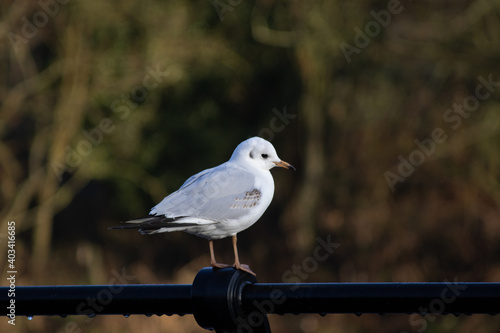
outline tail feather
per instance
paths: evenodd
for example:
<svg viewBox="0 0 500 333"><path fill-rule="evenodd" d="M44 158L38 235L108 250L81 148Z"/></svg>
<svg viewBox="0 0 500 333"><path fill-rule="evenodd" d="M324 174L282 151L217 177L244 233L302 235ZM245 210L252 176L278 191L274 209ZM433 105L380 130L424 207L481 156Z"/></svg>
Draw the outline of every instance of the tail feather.
<svg viewBox="0 0 500 333"><path fill-rule="evenodd" d="M137 229L143 234L151 234L160 232L175 231L181 230L187 227L195 226L199 224L193 223L184 223L174 222L179 218L169 218L162 216L151 216L148 217L126 221L121 225L117 226L110 227L109 229Z"/></svg>

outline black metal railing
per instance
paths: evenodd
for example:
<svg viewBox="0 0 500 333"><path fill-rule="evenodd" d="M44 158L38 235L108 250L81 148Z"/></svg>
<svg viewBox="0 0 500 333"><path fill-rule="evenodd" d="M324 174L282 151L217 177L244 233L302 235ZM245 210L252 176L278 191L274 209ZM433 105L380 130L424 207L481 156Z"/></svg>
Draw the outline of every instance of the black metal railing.
<svg viewBox="0 0 500 333"><path fill-rule="evenodd" d="M201 327L219 332L270 332L266 314L337 313L350 313L361 314L365 313L448 314L498 314L500 310L500 283L453 282L427 283L301 283L297 284L269 283L257 283L255 277L248 274L231 268L216 270L204 267L196 276L192 285L139 285L133 284L85 286L16 286L15 297L8 297L9 287L0 287L0 305L3 315L9 315L11 300L15 300L15 316L78 315L86 315L91 317L102 314L131 315L137 314L150 315L176 315L193 314L197 322Z"/></svg>

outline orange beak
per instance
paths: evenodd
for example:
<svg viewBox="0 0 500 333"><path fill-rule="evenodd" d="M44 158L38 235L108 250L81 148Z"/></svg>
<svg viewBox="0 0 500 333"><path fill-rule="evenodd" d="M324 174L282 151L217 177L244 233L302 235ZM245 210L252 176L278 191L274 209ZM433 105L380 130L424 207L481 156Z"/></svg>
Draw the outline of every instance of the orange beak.
<svg viewBox="0 0 500 333"><path fill-rule="evenodd" d="M279 161L281 162L273 162L276 166L292 170L296 171L295 167L292 165L284 161Z"/></svg>

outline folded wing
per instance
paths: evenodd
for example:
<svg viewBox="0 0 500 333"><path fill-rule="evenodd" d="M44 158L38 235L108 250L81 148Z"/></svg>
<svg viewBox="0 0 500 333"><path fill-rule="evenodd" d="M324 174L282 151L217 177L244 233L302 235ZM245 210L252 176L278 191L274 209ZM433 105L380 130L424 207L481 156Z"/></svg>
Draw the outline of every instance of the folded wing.
<svg viewBox="0 0 500 333"><path fill-rule="evenodd" d="M193 227L221 222L239 218L249 209L259 204L261 197L260 189L255 189L255 176L244 169L235 166L229 167L226 163L214 168L205 170L189 178L179 189L163 199L159 204L151 209L150 217L129 221L125 224L112 229L137 229L144 234L174 231L185 231Z"/></svg>

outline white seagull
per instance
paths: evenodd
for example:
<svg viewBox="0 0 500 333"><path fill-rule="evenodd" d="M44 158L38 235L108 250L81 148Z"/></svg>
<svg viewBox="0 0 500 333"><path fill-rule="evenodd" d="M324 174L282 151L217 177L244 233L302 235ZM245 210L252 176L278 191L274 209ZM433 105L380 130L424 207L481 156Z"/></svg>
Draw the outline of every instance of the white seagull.
<svg viewBox="0 0 500 333"><path fill-rule="evenodd" d="M217 268L231 267L230 265L217 263L214 256L213 241L231 236L235 259L233 267L255 275L248 266L240 263L237 248L237 233L250 227L260 218L271 203L274 193L274 180L269 170L276 166L295 170L292 165L280 159L271 143L259 137L253 137L242 142L236 148L228 161L216 167L205 170L191 177L176 191L167 196L157 205L151 209L149 217L127 221L125 225L113 227L110 229L137 229L144 235L176 231L183 231L207 239L209 243L212 267Z"/></svg>

